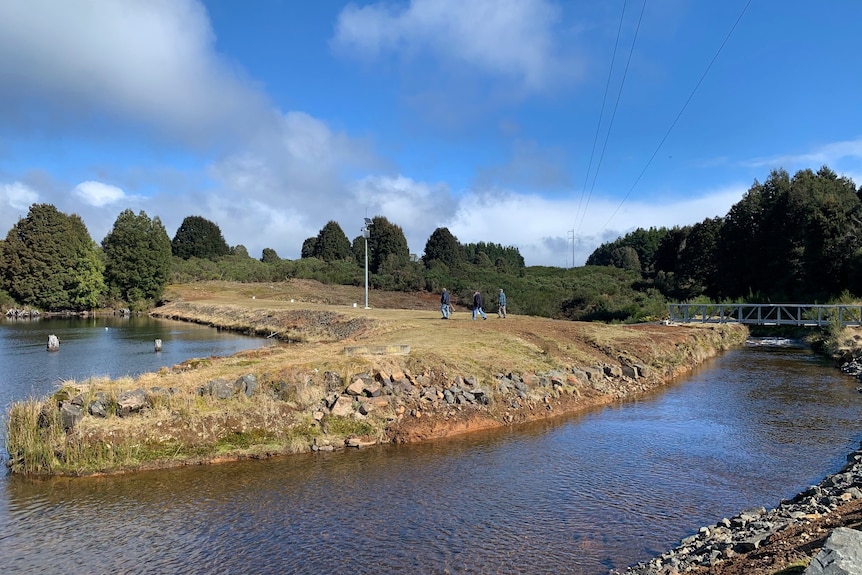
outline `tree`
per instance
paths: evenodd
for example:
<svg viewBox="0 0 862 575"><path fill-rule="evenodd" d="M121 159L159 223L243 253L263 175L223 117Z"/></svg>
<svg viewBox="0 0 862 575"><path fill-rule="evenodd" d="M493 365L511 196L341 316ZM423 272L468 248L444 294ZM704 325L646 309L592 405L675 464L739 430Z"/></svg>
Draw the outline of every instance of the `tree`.
<svg viewBox="0 0 862 575"><path fill-rule="evenodd" d="M250 256L248 250L243 244L239 244L230 248L229 255L236 256L244 258L249 258Z"/></svg>
<svg viewBox="0 0 862 575"><path fill-rule="evenodd" d="M115 221L112 229L102 242L102 247L106 262L105 277L110 291L130 304L152 300L159 300L170 278L172 259L172 246L166 230L158 217L151 220L143 210L137 216L128 209L121 212Z"/></svg>
<svg viewBox="0 0 862 575"><path fill-rule="evenodd" d="M406 265L409 261L410 256L408 246L402 229L398 226L389 222L387 218L380 216L374 217L370 226L368 243L369 255L369 270L373 273L377 273L381 266L385 263L390 271L396 266Z"/></svg>
<svg viewBox="0 0 862 575"><path fill-rule="evenodd" d="M677 269L677 288L683 299L690 299L706 293L712 297L717 293L715 288L718 277L717 261L717 250L718 240L724 219L716 217L691 226L690 230L681 247L679 262Z"/></svg>
<svg viewBox="0 0 862 575"><path fill-rule="evenodd" d="M183 221L171 242L173 255L185 259L193 257L214 260L229 253L229 248L218 225L200 216L188 216Z"/></svg>
<svg viewBox="0 0 862 575"><path fill-rule="evenodd" d="M0 264L3 286L15 300L22 304L53 311L69 309L74 310L92 309L98 305L100 297L105 290L103 275L103 266L96 246L79 216L62 214L51 204L33 204L26 217L18 221L7 234Z"/></svg>
<svg viewBox="0 0 862 575"><path fill-rule="evenodd" d="M304 259L314 257L316 243L317 241L317 237L308 237L303 243L301 249L301 253L300 257Z"/></svg>
<svg viewBox="0 0 862 575"><path fill-rule="evenodd" d="M366 238L362 235L360 235L355 237L351 243L351 251L354 261L362 267L365 265L366 243Z"/></svg>
<svg viewBox="0 0 862 575"><path fill-rule="evenodd" d="M641 270L648 275L653 275L656 270L656 257L663 240L668 232L666 228L651 228L647 230L639 228L614 241L602 244L587 258L586 265L598 265L619 267L619 252L614 256L615 250L626 247L631 248L636 252ZM625 261L631 263L630 258Z"/></svg>
<svg viewBox="0 0 862 575"><path fill-rule="evenodd" d="M351 245L347 237L338 223L334 221L329 221L320 231L316 239L313 252L313 256L328 262L351 258Z"/></svg>
<svg viewBox="0 0 862 575"><path fill-rule="evenodd" d="M442 262L451 269L457 267L459 263L463 262L464 258L462 247L457 238L445 227L436 228L427 241L422 259L426 268L430 268L434 261Z"/></svg>
<svg viewBox="0 0 862 575"><path fill-rule="evenodd" d="M614 249L611 253L611 259L614 267L641 272L641 265L638 253L631 245L626 245Z"/></svg>
<svg viewBox="0 0 862 575"><path fill-rule="evenodd" d="M68 277L66 281L66 289L69 294L70 308L77 310L86 310L98 307L102 295L107 291L104 279L104 263L98 252L98 246L92 239L82 219L77 214L72 214L68 219L73 232L74 258L67 269Z"/></svg>
<svg viewBox="0 0 862 575"><path fill-rule="evenodd" d="M726 297L753 297L773 301L805 301L825 299L839 295L851 282L856 264L853 256L862 244L862 206L854 183L847 178L839 177L825 166L815 173L811 170L801 170L791 178L785 170L774 170L762 185L756 181L740 202L734 205L726 217L719 236L717 264L718 293Z"/></svg>
<svg viewBox="0 0 862 575"><path fill-rule="evenodd" d="M276 263L280 261L280 258L275 250L271 248L265 248L262 250L261 261L264 263Z"/></svg>
<svg viewBox="0 0 862 575"><path fill-rule="evenodd" d="M524 269L525 265L524 260L517 247L509 246L505 247L499 244L493 243L479 242L477 243L469 243L463 246L463 251L466 259L472 263L486 265L490 261L492 266L495 265L498 259L502 259L510 269L520 271ZM485 254L480 257L480 253Z"/></svg>

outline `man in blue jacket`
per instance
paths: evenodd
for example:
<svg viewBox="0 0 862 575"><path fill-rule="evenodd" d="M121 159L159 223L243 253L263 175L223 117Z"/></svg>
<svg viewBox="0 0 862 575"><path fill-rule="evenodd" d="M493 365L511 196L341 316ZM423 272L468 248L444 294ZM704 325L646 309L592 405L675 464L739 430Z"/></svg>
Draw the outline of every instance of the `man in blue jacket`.
<svg viewBox="0 0 862 575"><path fill-rule="evenodd" d="M507 318L506 303L506 295L501 287L498 294L498 318Z"/></svg>

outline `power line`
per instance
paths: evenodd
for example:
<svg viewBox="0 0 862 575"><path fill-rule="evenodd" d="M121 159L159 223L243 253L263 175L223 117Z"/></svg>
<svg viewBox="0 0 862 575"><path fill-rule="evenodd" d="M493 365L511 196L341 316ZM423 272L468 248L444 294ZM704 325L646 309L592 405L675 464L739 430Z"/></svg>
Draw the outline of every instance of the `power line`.
<svg viewBox="0 0 862 575"><path fill-rule="evenodd" d="M603 118L604 111L614 66L626 9L627 1L624 0L619 24L610 66L598 121L595 133L590 157L585 177L582 193L580 197L578 207L575 216L576 223L580 215L589 180L589 176L591 171L597 143Z"/></svg>
<svg viewBox="0 0 862 575"><path fill-rule="evenodd" d="M646 0L644 0L639 18L620 85L606 136L603 145L590 190L587 196L587 201L584 207L584 211L581 215L581 220L576 228L580 231L595 185L603 158L611 132L625 82L639 31L642 21L646 6Z"/></svg>
<svg viewBox="0 0 862 575"><path fill-rule="evenodd" d="M626 201L656 156L700 86L737 26L753 0L748 0L738 17L734 23L698 81L659 143L635 181L622 200L603 226L602 231L604 231Z"/></svg>

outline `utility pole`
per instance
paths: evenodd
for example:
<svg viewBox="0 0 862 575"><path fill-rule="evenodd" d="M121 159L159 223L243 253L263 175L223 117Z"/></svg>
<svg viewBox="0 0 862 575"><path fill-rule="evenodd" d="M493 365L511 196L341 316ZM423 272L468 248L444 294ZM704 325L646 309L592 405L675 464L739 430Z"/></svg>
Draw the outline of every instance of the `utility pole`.
<svg viewBox="0 0 862 575"><path fill-rule="evenodd" d="M575 230L573 229L568 231L568 234L567 239L570 239L572 243L572 252L571 267L574 267L575 247Z"/></svg>

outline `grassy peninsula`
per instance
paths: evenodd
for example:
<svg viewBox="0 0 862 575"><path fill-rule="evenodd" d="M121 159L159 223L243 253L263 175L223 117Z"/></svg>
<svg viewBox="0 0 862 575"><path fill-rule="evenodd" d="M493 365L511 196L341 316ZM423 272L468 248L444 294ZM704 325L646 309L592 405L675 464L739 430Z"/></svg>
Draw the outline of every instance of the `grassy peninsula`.
<svg viewBox="0 0 862 575"><path fill-rule="evenodd" d="M51 397L12 404L6 424L9 465L13 473L40 475L84 475L357 447L386 442L411 442L560 415L618 401L664 385L722 351L743 343L747 331L741 326L610 325L511 315L506 319L471 320L469 309L456 308L451 320L441 320L436 295L372 291L370 310L364 309L363 288L324 285L308 280L292 280L280 283L250 284L211 282L170 286L165 304L152 311L153 316L191 321L269 338L263 347L226 358L197 358L135 378L65 381Z"/></svg>

